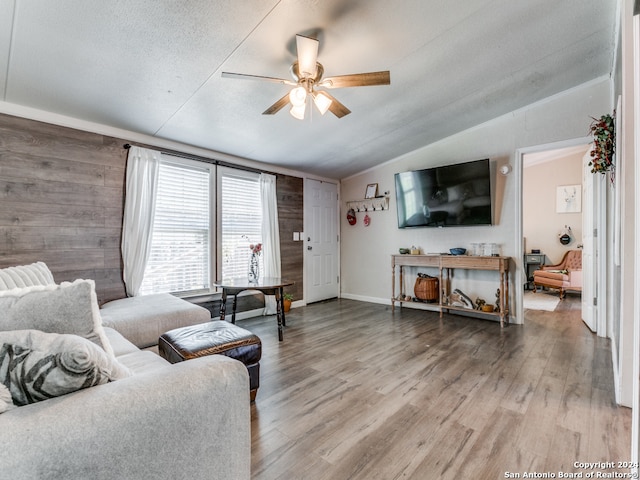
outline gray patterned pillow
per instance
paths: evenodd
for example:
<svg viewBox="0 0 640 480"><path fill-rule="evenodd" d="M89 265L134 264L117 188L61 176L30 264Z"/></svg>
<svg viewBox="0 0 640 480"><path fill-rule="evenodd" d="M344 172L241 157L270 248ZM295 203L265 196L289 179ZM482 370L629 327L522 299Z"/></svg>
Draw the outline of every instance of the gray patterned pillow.
<svg viewBox="0 0 640 480"><path fill-rule="evenodd" d="M35 330L17 330L0 333L0 382L9 390L13 405L21 406L59 396L82 389L130 376L130 371L92 342L76 335L48 333ZM9 405L0 405L0 412L8 409Z"/></svg>
<svg viewBox="0 0 640 480"><path fill-rule="evenodd" d="M10 392L8 388L2 383L0 383L0 414L5 412L15 407L12 401L12 397Z"/></svg>

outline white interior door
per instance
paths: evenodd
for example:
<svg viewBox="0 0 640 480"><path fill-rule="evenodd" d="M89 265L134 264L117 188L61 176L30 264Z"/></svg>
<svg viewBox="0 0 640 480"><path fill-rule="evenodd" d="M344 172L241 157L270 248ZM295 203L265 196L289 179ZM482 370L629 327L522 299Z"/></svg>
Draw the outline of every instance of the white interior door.
<svg viewBox="0 0 640 480"><path fill-rule="evenodd" d="M305 212L305 225L304 240L306 273L305 278L305 294L306 302L309 303L337 297L339 292L338 223L337 211L338 207L338 193L336 184L306 179L304 196Z"/></svg>
<svg viewBox="0 0 640 480"><path fill-rule="evenodd" d="M585 323L592 331L596 331L597 310L594 305L597 291L596 278L596 256L594 253L595 242L594 241L594 219L595 215L594 202L594 180L588 164L591 158L588 151L583 160L582 203L583 236L582 269L583 276L582 299L582 318Z"/></svg>

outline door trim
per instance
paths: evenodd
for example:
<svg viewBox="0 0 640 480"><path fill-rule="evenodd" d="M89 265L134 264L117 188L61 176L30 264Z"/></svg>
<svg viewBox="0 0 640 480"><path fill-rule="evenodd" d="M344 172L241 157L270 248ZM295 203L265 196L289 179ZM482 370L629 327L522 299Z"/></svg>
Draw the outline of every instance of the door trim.
<svg viewBox="0 0 640 480"><path fill-rule="evenodd" d="M523 157L527 154L535 153L550 150L560 149L582 145L586 145L592 142L591 137L581 137L547 144L518 148L515 153L513 174L516 183L515 190L516 195L515 222L515 236L516 256L514 260L515 266L514 284L515 298L515 318L512 318L513 323L520 324L524 324L524 309L523 305L524 293L522 286L524 285L524 266L523 261L524 255L523 220L523 180L524 174Z"/></svg>
<svg viewBox="0 0 640 480"><path fill-rule="evenodd" d="M337 195L335 203L335 230L337 235L336 260L336 271L338 276L337 283L337 298L341 298L341 280L342 278L340 269L341 263L341 233L340 210L341 184L337 181L332 181L308 177L303 178L303 221L304 229L301 240L304 248L303 255L303 271L304 285L303 292L305 305L309 303L309 288L310 283L308 280L309 270L311 268L306 251L307 246L306 239L308 236L309 225L308 208L309 204L308 199L308 182L311 181L330 184L335 186Z"/></svg>

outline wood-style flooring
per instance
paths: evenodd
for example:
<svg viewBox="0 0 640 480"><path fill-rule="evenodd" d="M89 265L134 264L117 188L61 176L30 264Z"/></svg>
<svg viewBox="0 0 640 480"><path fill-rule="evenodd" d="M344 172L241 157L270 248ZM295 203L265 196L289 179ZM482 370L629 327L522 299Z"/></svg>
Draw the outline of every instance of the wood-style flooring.
<svg viewBox="0 0 640 480"><path fill-rule="evenodd" d="M405 308L392 314L389 306L342 299L323 302L290 311L283 342L278 342L275 316L242 320L237 323L262 338L261 384L252 412L252 479L350 480L361 479L478 479L527 478L524 473L588 472L574 466L574 462L604 462L629 461L631 411L615 404L609 339L598 338L580 321L579 298L568 297L554 312L526 310L524 325L510 325L501 330L497 322L452 315L440 319L437 313ZM610 468L590 471L614 472Z"/></svg>

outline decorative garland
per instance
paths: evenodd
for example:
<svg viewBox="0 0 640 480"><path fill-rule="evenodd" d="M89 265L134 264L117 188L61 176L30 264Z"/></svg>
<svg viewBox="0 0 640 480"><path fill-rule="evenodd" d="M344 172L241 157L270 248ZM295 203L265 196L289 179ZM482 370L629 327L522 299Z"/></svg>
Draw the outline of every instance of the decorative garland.
<svg viewBox="0 0 640 480"><path fill-rule="evenodd" d="M594 147L591 152L592 159L588 165L591 166L591 173L599 173L604 174L614 169L615 137L614 115L605 114L598 119L592 117L593 121L590 126L590 130L593 136L594 142Z"/></svg>

